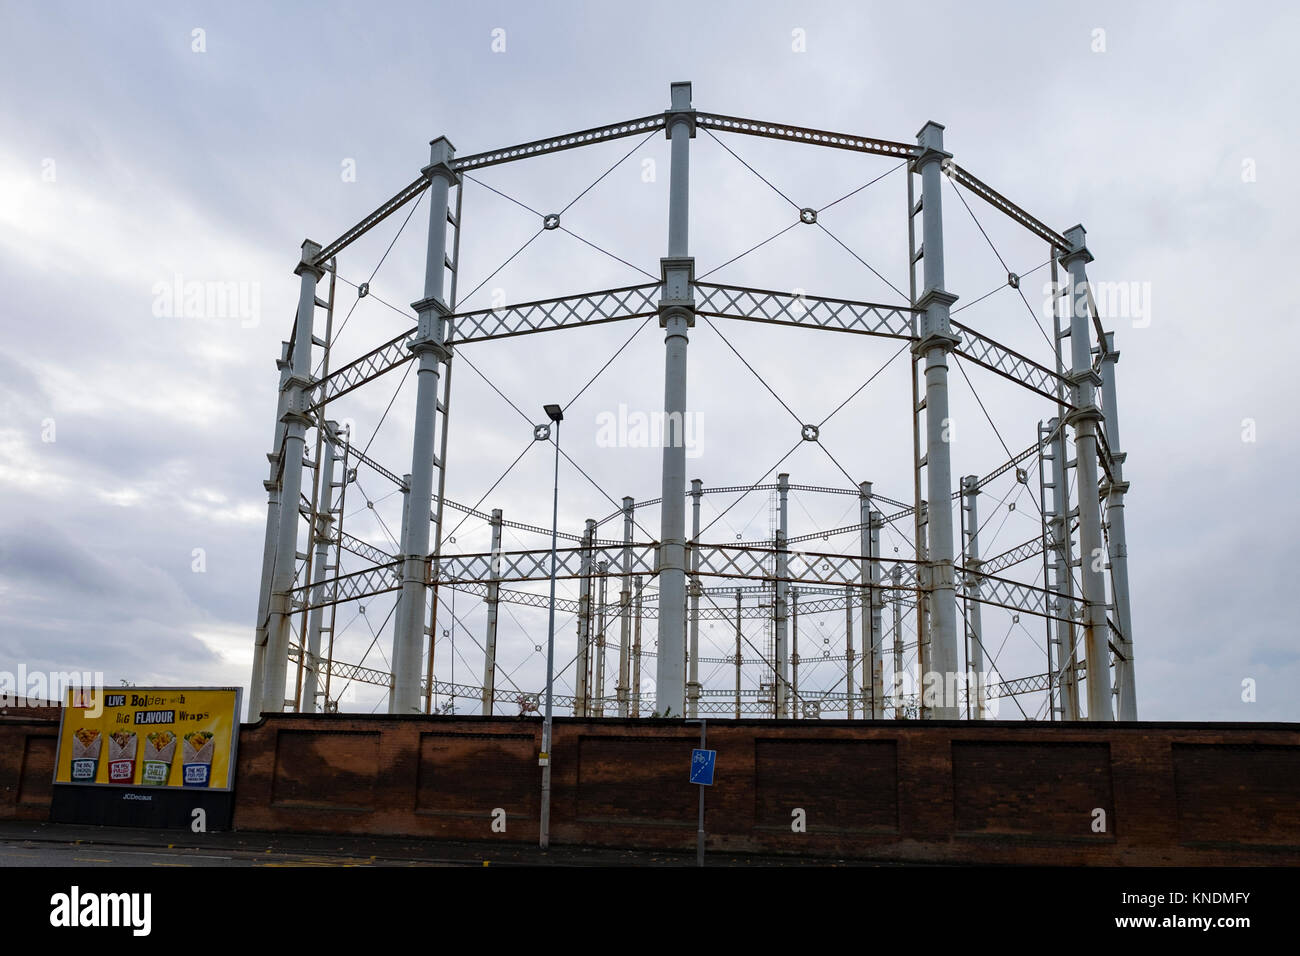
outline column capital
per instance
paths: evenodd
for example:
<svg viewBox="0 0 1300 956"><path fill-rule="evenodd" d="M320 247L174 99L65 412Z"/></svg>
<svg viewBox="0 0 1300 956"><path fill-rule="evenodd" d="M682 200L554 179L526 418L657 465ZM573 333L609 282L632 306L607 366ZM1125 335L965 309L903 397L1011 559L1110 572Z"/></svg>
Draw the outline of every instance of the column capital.
<svg viewBox="0 0 1300 956"><path fill-rule="evenodd" d="M1102 383L1101 374L1091 367L1077 371L1066 371L1062 376L1072 385L1076 387L1080 386L1086 383L1098 388ZM1066 422L1069 420L1067 415Z"/></svg>
<svg viewBox="0 0 1300 956"><path fill-rule="evenodd" d="M1104 416L1100 408L1094 404L1089 404L1075 409L1066 415L1064 420L1067 425L1077 428L1081 424L1089 422L1099 422L1103 420Z"/></svg>
<svg viewBox="0 0 1300 956"><path fill-rule="evenodd" d="M453 164L455 149L451 142L443 135L430 142L430 163L421 169L422 174L431 181L436 176L441 176L450 184L457 184L461 180Z"/></svg>
<svg viewBox="0 0 1300 956"><path fill-rule="evenodd" d="M870 481L863 481L859 483L859 495L860 499L870 499L872 496L873 483Z"/></svg>
<svg viewBox="0 0 1300 956"><path fill-rule="evenodd" d="M451 347L440 341L430 337L418 337L407 344L407 348L416 358L427 352L434 353L438 361L444 363L450 360L452 353Z"/></svg>
<svg viewBox="0 0 1300 956"><path fill-rule="evenodd" d="M969 475L961 478L961 487L963 496L972 496L980 494L982 490L979 483L979 477L976 475Z"/></svg>
<svg viewBox="0 0 1300 956"><path fill-rule="evenodd" d="M946 309L959 300L959 296L940 288L928 288L918 297L915 307L928 312L932 306L942 306Z"/></svg>
<svg viewBox="0 0 1300 956"><path fill-rule="evenodd" d="M687 329L695 326L694 274L695 262L694 257L661 257L662 295L658 306L660 326L666 328L670 319L679 317L686 319Z"/></svg>
<svg viewBox="0 0 1300 956"><path fill-rule="evenodd" d="M1120 356L1120 352L1114 348L1114 332L1104 332L1102 344L1093 347L1091 351L1093 355L1098 357L1104 363L1109 363L1113 364L1118 362Z"/></svg>
<svg viewBox="0 0 1300 956"><path fill-rule="evenodd" d="M917 132L917 143L920 148L920 152L913 160L915 167L918 168L931 162L940 161L951 158L953 154L944 150L943 145L943 136L944 126L934 121L929 121Z"/></svg>
<svg viewBox="0 0 1300 956"><path fill-rule="evenodd" d="M411 308L415 310L422 326L427 321L427 317L436 312L438 318L448 318L452 313L451 308L437 296L430 296L411 303Z"/></svg>
<svg viewBox="0 0 1300 956"><path fill-rule="evenodd" d="M1117 494L1122 498L1128 491L1130 487L1130 483L1126 481L1111 481L1103 479L1099 484L1099 495L1109 498L1113 494Z"/></svg>
<svg viewBox="0 0 1300 956"><path fill-rule="evenodd" d="M670 139L674 128L678 123L686 122L690 138L696 138L696 114L691 104L692 84L688 81L670 83L670 108L665 111L665 138Z"/></svg>
<svg viewBox="0 0 1300 956"><path fill-rule="evenodd" d="M293 393L297 390L306 396L315 384L315 380L309 375L299 372L294 372L286 376L282 385L282 390L289 393L291 403L293 399Z"/></svg>
<svg viewBox="0 0 1300 956"><path fill-rule="evenodd" d="M300 262L295 266L294 274L302 276L305 272L311 274L318 280L323 277L324 269L314 263L322 249L321 245L309 239L305 239L302 244Z"/></svg>
<svg viewBox="0 0 1300 956"><path fill-rule="evenodd" d="M300 424L307 427L313 424L312 419L302 410L291 407L286 410L281 419L286 425Z"/></svg>
<svg viewBox="0 0 1300 956"><path fill-rule="evenodd" d="M1065 231L1064 236L1071 243L1071 247L1060 254L1058 258L1060 262L1068 267L1075 259L1082 259L1083 265L1091 262L1095 259L1086 246L1086 231L1081 224L1076 224Z"/></svg>
<svg viewBox="0 0 1300 956"><path fill-rule="evenodd" d="M961 342L960 337L950 332L929 332L913 342L911 346L911 352L918 356L925 356L934 349L941 349L945 354L955 349Z"/></svg>

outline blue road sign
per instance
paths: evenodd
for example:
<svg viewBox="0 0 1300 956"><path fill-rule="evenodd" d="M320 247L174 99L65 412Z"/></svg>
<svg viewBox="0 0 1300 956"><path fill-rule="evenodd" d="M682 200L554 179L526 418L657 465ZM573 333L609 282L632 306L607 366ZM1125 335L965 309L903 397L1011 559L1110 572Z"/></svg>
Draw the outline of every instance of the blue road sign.
<svg viewBox="0 0 1300 956"><path fill-rule="evenodd" d="M708 786L713 784L716 755L716 750L693 749L692 754L690 776L690 783Z"/></svg>

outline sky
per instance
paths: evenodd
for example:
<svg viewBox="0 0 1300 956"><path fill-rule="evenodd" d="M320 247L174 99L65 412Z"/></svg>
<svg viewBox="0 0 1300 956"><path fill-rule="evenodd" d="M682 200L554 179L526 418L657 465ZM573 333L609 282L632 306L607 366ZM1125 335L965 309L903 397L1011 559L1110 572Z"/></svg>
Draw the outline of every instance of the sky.
<svg viewBox="0 0 1300 956"><path fill-rule="evenodd" d="M1116 337L1139 717L1151 720L1291 721L1300 718L1298 629L1285 597L1300 505L1286 489L1300 462L1295 426L1294 326L1277 276L1290 274L1298 189L1284 162L1299 147L1290 43L1300 19L1289 4L1089 4L659 3L100 4L4 1L0 49L0 581L0 671L100 671L109 685L248 683L281 346L292 329L301 241L331 241L415 178L440 134L464 155L663 111L672 81L691 80L697 110L910 142L928 119L941 123L955 161L1059 231L1086 225L1093 281L1133 295L1103 321ZM536 527L550 523L551 458L528 438L545 402L567 403L558 524L571 534L614 511L623 496L658 497L660 451L602 438L602 420L663 406L662 334L636 321L465 346L453 386L447 497ZM908 367L896 341L718 320L691 331L688 401L699 428L687 475L715 488L766 481L804 422L823 422L821 448L806 442L779 465L797 483L912 497ZM691 143L691 252L711 281L903 305L908 269L905 174L887 158L702 130ZM651 281L666 250L668 151L661 132L480 170L465 182L458 309L473 309ZM1041 322L1046 245L986 204L943 184L947 284L963 322L1047 365L1053 360ZM336 366L410 327L422 288L428 208L391 217L338 257ZM1032 442L1053 405L973 365L951 376L954 476L987 473ZM396 474L409 472L415 377L396 372L345 398L331 414ZM463 594L438 626L437 677L476 685L482 678L483 603ZM542 686L545 616L515 605L502 614L503 697ZM387 670L392 595L338 608L337 658ZM986 554L1037 535L1035 472L1028 486L993 485L980 497ZM347 491L344 530L393 552L401 495L365 469ZM1044 671L1042 622L985 609L985 640L1006 678ZM706 494L701 511L715 543L768 537L769 499ZM816 653L843 650L843 619L832 613L801 620L806 686L832 688L839 677ZM855 498L799 491L790 498L791 535L857 523ZM487 523L456 514L449 554L487 550ZM343 710L383 708L379 687L334 686ZM832 204L817 229L800 226L726 264L792 223L795 207ZM238 292L218 310L170 294L193 284ZM560 615L560 692L572 688L573 620ZM705 656L732 654L730 624L701 627ZM563 226L524 247L546 213L563 209ZM638 511L638 541L657 537L658 511ZM705 664L706 686L729 687L730 666ZM544 538L511 530L505 547L546 547ZM1008 270L1023 274L1024 303L1005 284ZM828 538L826 551L851 549L852 535ZM889 528L885 548L910 546Z"/></svg>

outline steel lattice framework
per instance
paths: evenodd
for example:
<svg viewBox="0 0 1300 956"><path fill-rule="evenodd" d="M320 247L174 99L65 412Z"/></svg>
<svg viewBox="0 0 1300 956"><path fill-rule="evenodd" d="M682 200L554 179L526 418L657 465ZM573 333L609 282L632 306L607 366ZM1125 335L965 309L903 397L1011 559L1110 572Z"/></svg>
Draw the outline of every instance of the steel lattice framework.
<svg viewBox="0 0 1300 956"><path fill-rule="evenodd" d="M1136 719L1124 514L1125 495L1115 396L1116 351L1088 292L1083 227L1057 232L953 162L938 124L926 123L913 144L693 110L689 84L673 84L669 109L659 114L461 157L444 137L435 140L420 176L330 244L304 242L298 267L301 289L293 335L282 351L255 650L250 712L338 707L338 682L385 686L391 713L434 712L437 699L478 699L485 714L504 704L534 711L539 690L497 688L496 618L501 608L551 609L578 618L574 693L554 700L577 715L985 717L990 701L1040 694L1046 719ZM510 520L445 497L452 364L457 349L498 339L657 317L665 332L665 417L685 415L686 347L695 319L747 322L893 339L911 351L914 486L909 500L879 494L868 481L849 488L777 483L687 488L682 443L664 442L662 495L588 522L584 534L555 531L563 546L509 551L501 545L503 529L549 537L554 529ZM911 286L907 302L869 302L697 281L686 235L690 141L699 133L759 137L898 159L907 169ZM471 311L456 311L463 177L474 170L660 131L671 143L669 241L658 281ZM952 295L944 286L941 183L975 196L1046 244L1053 282L1055 367L1048 367L951 318ZM408 329L339 367L331 368L338 256L373 228L425 196L431 208L425 288ZM949 364L960 360L1012 382L1051 406L1035 442L984 476L966 476L954 491L946 428ZM354 445L329 416L332 405L354 391L413 364L418 372L411 474L400 476ZM457 593L487 606L481 683L435 680L433 663L441 600ZM977 495L1005 478L1027 487L1036 465L1041 533L992 557L980 556ZM389 670L336 660L334 640L338 608L395 593ZM343 531L344 500L360 469L382 478L405 502L398 554ZM988 670L980 607L1041 621L1045 672L1011 679ZM772 533L761 541L701 541L699 504L703 495L769 493ZM843 676L830 688L800 689L799 620L843 619L844 651L805 656L803 665L831 665ZM790 493L857 497L860 521L792 536L787 531ZM489 524L493 549L473 554L445 553L443 526L448 509ZM700 623L735 628L734 655L700 654ZM910 523L911 556L882 555L880 531ZM554 599L527 587L553 578L579 581L580 597ZM659 539L633 540L637 514L660 508ZM618 628L618 674L611 695L604 664L611 625ZM734 687L704 686L698 665L734 669ZM1031 562L1041 565L1042 586L1004 576ZM742 632L747 621L767 627L762 649ZM644 622L656 628L657 651L641 645ZM851 541L849 554L819 547L834 537ZM621 519L624 534L598 537L601 527ZM646 694L642 663L655 669L654 693ZM819 442L819 426L803 424L802 439ZM816 223L817 210L802 209L800 222Z"/></svg>

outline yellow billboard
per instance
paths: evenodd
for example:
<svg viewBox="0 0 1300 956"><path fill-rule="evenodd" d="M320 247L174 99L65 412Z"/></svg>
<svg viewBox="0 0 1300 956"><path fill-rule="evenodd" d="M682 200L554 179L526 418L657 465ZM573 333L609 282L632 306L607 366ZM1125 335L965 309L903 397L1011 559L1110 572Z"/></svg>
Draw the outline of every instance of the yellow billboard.
<svg viewBox="0 0 1300 956"><path fill-rule="evenodd" d="M196 788L227 790L232 788L241 694L240 688L147 688L125 687L120 690L69 688L63 706L54 783L62 784Z"/></svg>

